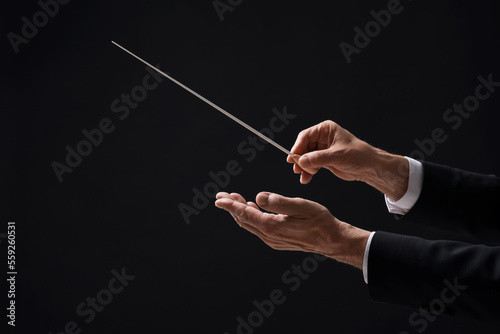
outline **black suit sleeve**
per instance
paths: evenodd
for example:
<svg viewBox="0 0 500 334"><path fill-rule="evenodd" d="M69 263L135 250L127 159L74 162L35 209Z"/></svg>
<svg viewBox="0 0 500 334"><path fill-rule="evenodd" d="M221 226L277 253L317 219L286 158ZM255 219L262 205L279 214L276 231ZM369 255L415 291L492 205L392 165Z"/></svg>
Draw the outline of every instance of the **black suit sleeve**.
<svg viewBox="0 0 500 334"><path fill-rule="evenodd" d="M423 161L423 182L420 196L414 207L405 215L396 217L406 221L446 229L452 231L463 232L476 237L488 240L500 241L500 178L493 175L485 175L461 170Z"/></svg>
<svg viewBox="0 0 500 334"><path fill-rule="evenodd" d="M376 301L408 306L415 308L422 308L438 314L445 313L451 315L471 317L486 322L500 323L500 304L497 299L500 294L500 247L491 247L452 241L432 241L410 236L406 236L383 232L376 232L371 243L368 261L368 278L369 292L372 299ZM419 316L415 316L413 320L416 324L419 320Z"/></svg>
<svg viewBox="0 0 500 334"><path fill-rule="evenodd" d="M500 304L498 300L500 293L500 247L492 247L453 241L433 241L383 232L377 232L371 242L368 261L368 280L370 294L373 300L419 308L423 308L432 312L471 317L487 322L500 323ZM409 213L399 218L413 222L467 233L477 237L489 239L500 232L500 179L495 176L477 174L422 161L424 175L421 195L415 205ZM411 325L417 326L421 318L418 312L409 320Z"/></svg>

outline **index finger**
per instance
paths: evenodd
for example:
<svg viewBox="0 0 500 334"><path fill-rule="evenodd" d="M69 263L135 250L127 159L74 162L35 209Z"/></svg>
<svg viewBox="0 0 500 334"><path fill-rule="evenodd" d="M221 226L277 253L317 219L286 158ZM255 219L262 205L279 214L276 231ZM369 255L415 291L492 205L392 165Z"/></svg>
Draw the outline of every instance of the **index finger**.
<svg viewBox="0 0 500 334"><path fill-rule="evenodd" d="M302 155L312 151L328 148L330 143L327 141L329 140L328 135L324 136L329 132L327 121L325 121L320 123L303 130L299 133L295 142L290 152L294 154L298 154ZM287 162L294 163L293 157L289 156L287 158Z"/></svg>
<svg viewBox="0 0 500 334"><path fill-rule="evenodd" d="M301 131L300 133L299 133L293 146L290 151L291 153L296 154L301 154L301 155L310 151L311 144L315 142L313 137L315 136L314 132L313 127ZM292 156L288 155L287 160L287 162L292 163L294 163Z"/></svg>

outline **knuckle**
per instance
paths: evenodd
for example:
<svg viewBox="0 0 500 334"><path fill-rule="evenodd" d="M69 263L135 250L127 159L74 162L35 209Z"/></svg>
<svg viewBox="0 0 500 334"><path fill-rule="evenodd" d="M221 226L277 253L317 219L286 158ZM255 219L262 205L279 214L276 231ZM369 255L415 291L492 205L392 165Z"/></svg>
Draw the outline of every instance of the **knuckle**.
<svg viewBox="0 0 500 334"><path fill-rule="evenodd" d="M327 123L328 125L335 128L336 127L338 127L338 124L335 122L331 120L328 120Z"/></svg>
<svg viewBox="0 0 500 334"><path fill-rule="evenodd" d="M306 129L307 130L303 130L299 132L298 137L297 136L298 141L301 141L307 139L308 130Z"/></svg>
<svg viewBox="0 0 500 334"><path fill-rule="evenodd" d="M330 216L331 214L329 210L325 206L319 205L318 207L318 211L320 215L325 216Z"/></svg>
<svg viewBox="0 0 500 334"><path fill-rule="evenodd" d="M235 218L238 222L238 223L242 224L240 223L245 223L246 221L246 213L244 211L240 211L235 214Z"/></svg>

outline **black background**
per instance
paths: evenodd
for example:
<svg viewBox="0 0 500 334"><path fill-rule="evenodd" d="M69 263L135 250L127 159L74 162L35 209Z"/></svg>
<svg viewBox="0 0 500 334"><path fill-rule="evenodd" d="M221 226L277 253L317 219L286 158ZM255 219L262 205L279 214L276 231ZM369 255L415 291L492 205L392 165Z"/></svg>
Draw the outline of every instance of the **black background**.
<svg viewBox="0 0 500 334"><path fill-rule="evenodd" d="M267 299L274 288L283 290L287 299L254 333L417 333L407 320L415 310L372 302L360 271L333 261L324 262L294 293L280 280L283 273L311 254L275 251L235 224L229 215L210 204L186 224L178 208L179 204L192 205L193 188L202 189L210 181L209 172L223 170L230 160L239 161L242 170L224 190L238 192L251 200L262 190L312 199L328 207L337 218L369 230L383 230L431 238L472 239L394 220L387 211L381 194L363 184L342 181L322 170L308 186L300 185L284 154L269 145L249 163L236 149L251 133L165 79L123 121L110 108L113 101L143 82L145 66L110 43L115 40L256 128L268 127L273 108L297 115L274 139L289 149L300 130L330 118L369 143L398 154L409 155L416 147L414 140L428 138L435 127L444 128L448 137L426 160L484 173L500 173L497 144L500 98L497 91L455 131L443 121L443 112L473 93L480 75L500 81L499 19L492 1L402 1L403 11L348 64L338 45L343 41L352 44L355 26L363 27L372 18L369 11L385 9L388 1L244 1L220 20L211 1L72 1L60 7L58 14L15 54L6 33L20 34L23 16L30 18L41 8L36 1L18 1L1 11L4 32L1 100L2 116L2 187L4 195L0 233L5 233L9 219L17 223L17 328L20 333L60 333L69 321L77 321L83 333L236 333L237 320L255 310L252 301ZM82 129L95 129L104 117L112 120L115 128L60 184L51 166L54 161L64 163L67 144L74 148L83 138ZM136 278L88 324L75 311L78 304L107 286L113 271L123 268ZM424 333L495 333L494 329L471 320L442 316L430 323ZM0 247L6 253L4 241Z"/></svg>

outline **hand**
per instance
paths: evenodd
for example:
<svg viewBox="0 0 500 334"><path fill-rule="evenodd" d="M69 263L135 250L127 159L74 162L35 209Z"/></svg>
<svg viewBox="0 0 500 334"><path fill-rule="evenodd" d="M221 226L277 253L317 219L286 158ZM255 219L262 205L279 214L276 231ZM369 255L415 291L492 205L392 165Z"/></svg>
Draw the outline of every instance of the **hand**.
<svg viewBox="0 0 500 334"><path fill-rule="evenodd" d="M229 194L222 192L217 194L215 205L229 212L239 225L257 236L268 245L274 249L300 251L318 253L362 269L364 252L370 232L359 229L337 219L323 206L315 202L299 198L290 198L267 192L262 192L257 195L256 200L257 204L247 201L240 195L236 193ZM265 213L260 211L260 207L272 213Z"/></svg>
<svg viewBox="0 0 500 334"><path fill-rule="evenodd" d="M294 163L294 172L301 175L300 183L306 184L310 182L313 176L302 168L313 169L322 167L329 170L338 177L347 181L363 181L373 186L394 200L401 198L407 190L408 178L408 162L406 158L388 153L376 148L361 140L334 122L328 120L300 132L291 152L302 155L297 165L291 156L287 156L287 162Z"/></svg>

